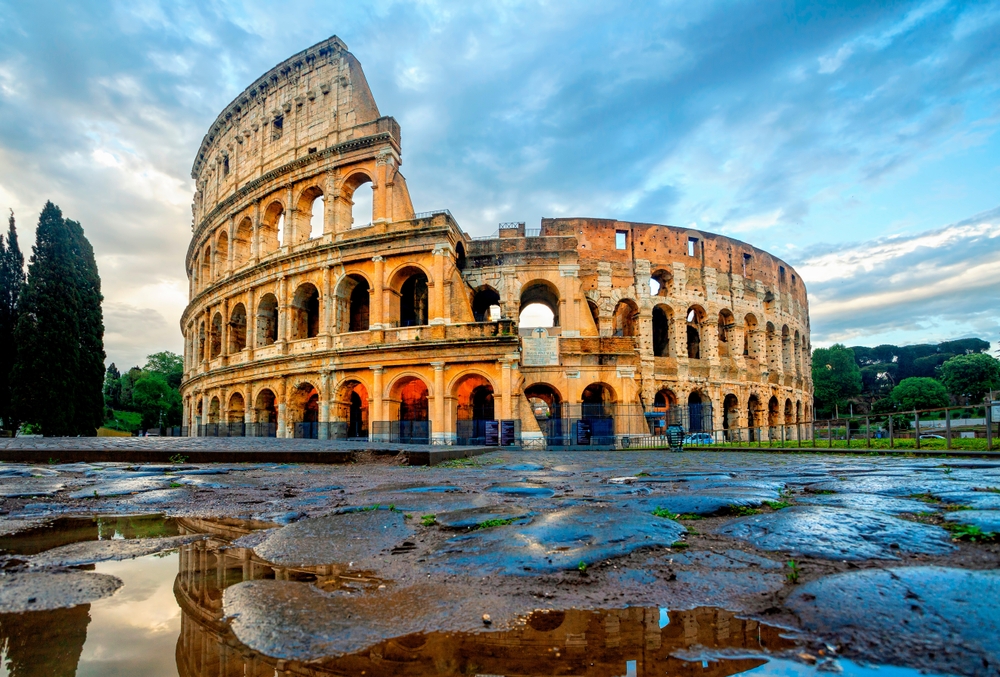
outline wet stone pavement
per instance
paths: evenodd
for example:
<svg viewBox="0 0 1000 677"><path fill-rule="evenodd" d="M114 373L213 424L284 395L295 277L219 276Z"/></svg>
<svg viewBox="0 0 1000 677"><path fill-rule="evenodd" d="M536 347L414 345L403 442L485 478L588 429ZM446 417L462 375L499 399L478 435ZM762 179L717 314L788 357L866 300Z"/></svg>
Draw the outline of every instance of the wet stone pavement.
<svg viewBox="0 0 1000 677"><path fill-rule="evenodd" d="M496 453L428 468L407 467L386 455L347 465L58 463L41 466L0 463L0 675L142 674L209 677L293 675L578 675L610 677L665 675L810 675L831 671L851 675L1000 674L1000 461L699 452Z"/></svg>

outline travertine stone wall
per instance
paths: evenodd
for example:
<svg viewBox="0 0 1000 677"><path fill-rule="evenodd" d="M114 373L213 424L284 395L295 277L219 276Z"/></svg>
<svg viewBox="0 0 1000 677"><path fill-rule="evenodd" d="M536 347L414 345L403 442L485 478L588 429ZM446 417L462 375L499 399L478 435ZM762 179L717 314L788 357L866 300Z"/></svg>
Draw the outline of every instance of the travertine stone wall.
<svg viewBox="0 0 1000 677"><path fill-rule="evenodd" d="M184 423L194 429L205 423L276 423L278 436L291 436L298 422L341 422L354 433L373 433L375 422L417 418L429 419L435 443L452 443L461 433L459 421L474 418L518 419L527 438L542 436L535 418L540 400L571 405L598 400L650 409L677 404L712 402L714 428L791 423L812 417L807 290L791 266L741 241L683 228L592 219L544 219L536 232L517 225L502 229L494 239L471 240L447 211L415 214L401 173L400 128L392 117L381 117L358 62L336 36L289 59L258 79L222 112L206 136L194 164L193 234L186 258L191 300L180 321L185 340ZM520 310L533 302L549 306L557 319L538 344L538 332L516 329ZM372 185L372 218L352 222L353 193L363 184ZM538 346L556 346L547 363L538 365Z"/></svg>

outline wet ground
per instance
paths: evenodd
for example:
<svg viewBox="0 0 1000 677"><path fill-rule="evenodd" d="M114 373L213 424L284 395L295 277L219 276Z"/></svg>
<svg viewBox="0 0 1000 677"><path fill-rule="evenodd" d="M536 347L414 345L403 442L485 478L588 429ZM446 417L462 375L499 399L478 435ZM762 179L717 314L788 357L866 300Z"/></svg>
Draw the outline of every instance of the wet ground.
<svg viewBox="0 0 1000 677"><path fill-rule="evenodd" d="M851 674L1000 674L1000 543L1000 461L718 453L497 453L432 468L406 467L383 455L345 466L242 464L226 465L0 464L0 675L436 675L515 675L812 674L829 671Z"/></svg>

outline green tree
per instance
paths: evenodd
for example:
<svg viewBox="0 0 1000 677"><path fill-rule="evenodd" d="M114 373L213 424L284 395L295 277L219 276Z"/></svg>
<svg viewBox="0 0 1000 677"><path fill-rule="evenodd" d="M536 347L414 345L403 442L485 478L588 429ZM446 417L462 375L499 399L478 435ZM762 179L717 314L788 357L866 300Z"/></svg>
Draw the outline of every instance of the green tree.
<svg viewBox="0 0 1000 677"><path fill-rule="evenodd" d="M181 399L178 391L170 386L165 376L159 372L151 371L144 371L135 382L133 388L133 403L142 415L142 427L146 429L163 425L170 425L180 418Z"/></svg>
<svg viewBox="0 0 1000 677"><path fill-rule="evenodd" d="M947 391L943 384L936 379L923 377L912 377L903 380L892 390L890 397L900 411L907 411L945 407L949 404Z"/></svg>
<svg viewBox="0 0 1000 677"><path fill-rule="evenodd" d="M844 405L848 399L859 395L862 390L862 377L853 350L841 344L836 344L828 348L816 349L813 354L812 372L816 405L817 410L828 415L834 414L838 406Z"/></svg>
<svg viewBox="0 0 1000 677"><path fill-rule="evenodd" d="M93 435L103 420L104 410L102 389L104 377L103 325L99 279L92 249L79 224L65 219L57 206L47 201L40 216L25 286L19 300L19 316L15 331L16 357L12 372L12 396L15 413L19 420L39 424L46 436Z"/></svg>
<svg viewBox="0 0 1000 677"><path fill-rule="evenodd" d="M168 385L172 388L179 390L180 385L183 377L183 359L180 355L167 351L163 351L147 356L147 362L143 369L161 374L166 378Z"/></svg>
<svg viewBox="0 0 1000 677"><path fill-rule="evenodd" d="M6 242L0 235L0 421L2 425L12 429L17 427L11 400L11 375L16 352L14 333L18 317L19 297L25 284L24 258L19 246L13 212L11 212Z"/></svg>
<svg viewBox="0 0 1000 677"><path fill-rule="evenodd" d="M1000 388L1000 361L984 353L973 353L956 356L950 359L939 368L940 379L951 394L957 398L967 398L968 404L979 404L990 390Z"/></svg>
<svg viewBox="0 0 1000 677"><path fill-rule="evenodd" d="M121 375L115 364L112 362L105 372L104 391L105 406L114 409L121 408L121 394L122 390Z"/></svg>

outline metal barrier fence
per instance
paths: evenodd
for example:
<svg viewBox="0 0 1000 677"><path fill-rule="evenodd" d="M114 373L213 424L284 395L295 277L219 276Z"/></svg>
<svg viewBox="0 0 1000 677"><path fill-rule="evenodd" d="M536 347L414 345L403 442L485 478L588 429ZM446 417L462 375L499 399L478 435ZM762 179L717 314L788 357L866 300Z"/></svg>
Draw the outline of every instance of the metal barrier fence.
<svg viewBox="0 0 1000 677"><path fill-rule="evenodd" d="M516 419L508 420L457 420L456 425L456 444L464 446L486 446L517 447L521 445L521 421Z"/></svg>
<svg viewBox="0 0 1000 677"><path fill-rule="evenodd" d="M197 426L197 436L202 437L277 437L277 423L212 423Z"/></svg>
<svg viewBox="0 0 1000 677"><path fill-rule="evenodd" d="M431 444L431 421L374 421L370 423L372 434L372 441L408 444Z"/></svg>

